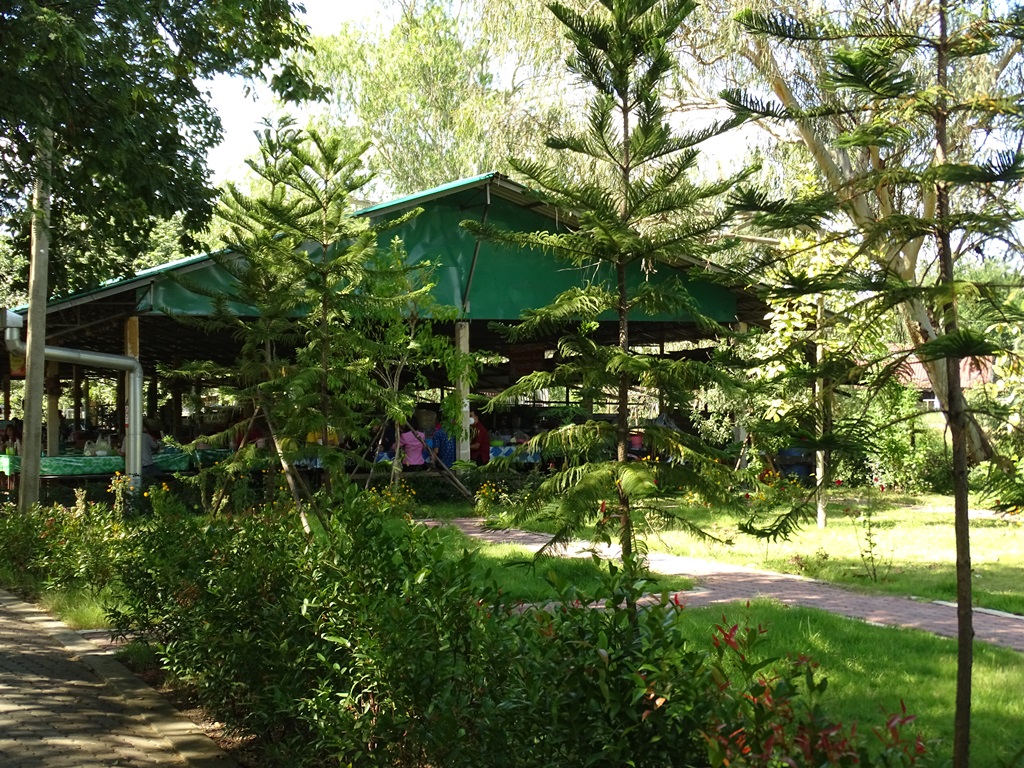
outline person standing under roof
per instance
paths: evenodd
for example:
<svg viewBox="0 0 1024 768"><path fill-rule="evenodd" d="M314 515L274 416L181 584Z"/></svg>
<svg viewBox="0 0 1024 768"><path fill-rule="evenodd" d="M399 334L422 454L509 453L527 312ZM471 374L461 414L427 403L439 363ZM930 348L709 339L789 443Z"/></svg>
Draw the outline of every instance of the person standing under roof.
<svg viewBox="0 0 1024 768"><path fill-rule="evenodd" d="M470 411L470 459L480 465L488 463L490 458L490 441L489 432L475 411Z"/></svg>

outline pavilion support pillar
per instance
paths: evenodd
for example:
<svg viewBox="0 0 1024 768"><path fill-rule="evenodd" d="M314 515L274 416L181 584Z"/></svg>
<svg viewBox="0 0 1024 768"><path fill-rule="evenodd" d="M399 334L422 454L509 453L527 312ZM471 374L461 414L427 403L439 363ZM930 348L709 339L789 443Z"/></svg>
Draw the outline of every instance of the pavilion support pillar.
<svg viewBox="0 0 1024 768"><path fill-rule="evenodd" d="M83 424L82 413L82 375L80 366L74 365L72 369L72 429L77 430L81 429Z"/></svg>
<svg viewBox="0 0 1024 768"><path fill-rule="evenodd" d="M126 412L126 374L119 371L115 375L116 387L114 420L113 427L117 434L122 436L125 434Z"/></svg>
<svg viewBox="0 0 1024 768"><path fill-rule="evenodd" d="M90 383L88 377L83 377L82 382L83 416L83 424L87 432L94 424L92 416L93 406L91 399Z"/></svg>
<svg viewBox="0 0 1024 768"><path fill-rule="evenodd" d="M46 368L45 390L46 398L46 417L47 429L46 452L47 456L54 457L59 455L60 449L60 417L59 402L60 394L59 363L55 361L48 361Z"/></svg>
<svg viewBox="0 0 1024 768"><path fill-rule="evenodd" d="M182 434L182 388L179 382L174 381L171 386L171 403L170 424L171 434L175 440L185 442L184 438Z"/></svg>
<svg viewBox="0 0 1024 768"><path fill-rule="evenodd" d="M454 384L461 404L456 456L459 461L470 461L469 386L468 382L464 377ZM455 325L455 345L460 353L468 354L470 349L469 329L470 325L468 321L458 321Z"/></svg>
<svg viewBox="0 0 1024 768"><path fill-rule="evenodd" d="M3 389L3 400L4 418L8 420L12 419L11 402L11 380L9 375L4 378Z"/></svg>
<svg viewBox="0 0 1024 768"><path fill-rule="evenodd" d="M132 316L126 319L124 336L125 340L124 355L139 359L140 348L139 327L138 316ZM125 394L127 390L128 373L121 373L118 378L119 384L118 420L117 427L120 434L127 435L127 415L128 399Z"/></svg>

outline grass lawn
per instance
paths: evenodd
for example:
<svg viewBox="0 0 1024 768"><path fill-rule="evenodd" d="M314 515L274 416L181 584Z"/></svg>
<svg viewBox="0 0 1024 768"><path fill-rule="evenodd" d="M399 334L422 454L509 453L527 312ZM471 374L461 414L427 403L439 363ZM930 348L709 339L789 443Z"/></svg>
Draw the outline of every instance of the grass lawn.
<svg viewBox="0 0 1024 768"><path fill-rule="evenodd" d="M558 598L557 586L572 585L585 594L594 592L600 585L602 568L589 557L569 558L547 557L538 560L530 549L518 545L492 544L466 536L454 528L442 528L438 532L452 552L468 549L475 551L480 558L482 567L481 580L487 579L496 582L504 595L512 599L528 602L541 602ZM652 592L671 592L688 590L693 587L693 581L685 577L655 577L647 589Z"/></svg>
<svg viewBox="0 0 1024 768"><path fill-rule="evenodd" d="M701 542L680 531L662 531L647 540L652 549L808 575L870 591L910 594L936 599L955 599L953 519L948 500L938 497L900 497L875 493L862 495L838 494L829 507L829 526L822 531L811 521L791 542L765 543L736 534L737 521L698 507L687 511L691 518L722 538L734 538L731 546ZM785 607L773 602L757 602L748 607L734 606L724 609L730 621L767 625L767 648L772 655L806 654L820 664L819 672L830 680L823 704L826 711L845 722L881 723L882 712L898 712L902 701L917 719L914 726L929 743L929 751L945 765L951 752L956 664L956 641L913 630L879 627L816 610ZM980 766L1016 765L1010 760L1024 745L1024 654L979 643L976 647L973 681L972 764ZM1024 593L1018 579L1024 565L1024 520L972 520L972 543L976 599L979 605L1024 613ZM861 557L866 532L853 512L872 505L876 583ZM723 608L688 609L686 615L697 631L706 632L722 618ZM449 517L470 514L469 508L446 510ZM550 526L542 522L529 528L550 531Z"/></svg>
<svg viewBox="0 0 1024 768"><path fill-rule="evenodd" d="M940 496L904 496L870 490L834 493L827 507L828 526L820 531L812 519L789 541L765 542L737 532L740 520L703 507L679 507L687 518L729 545L703 541L681 530L660 530L647 536L649 550L708 559L802 575L871 592L914 596L931 600L955 601L955 546L951 500ZM971 519L971 539L975 605L1024 615L1024 594L1019 575L1024 572L1024 516L996 519ZM474 514L467 503L425 506L422 515L446 519ZM869 546L862 511L871 510L873 546ZM552 532L551 524L540 521L524 527L535 531Z"/></svg>
<svg viewBox="0 0 1024 768"><path fill-rule="evenodd" d="M731 545L703 542L682 531L665 530L649 537L650 549L799 574L872 592L910 595L935 600L955 601L955 545L952 513L946 500L936 497L909 500L876 494L838 497L828 505L828 526L821 531L812 520L789 541L765 542L737 533L737 521L704 508L689 508L686 515L719 538L733 540ZM971 542L975 605L1024 615L1024 590L1019 579L1024 565L1024 520L1019 518L971 519ZM873 546L868 544L866 523L861 513L866 508L871 509Z"/></svg>
<svg viewBox="0 0 1024 768"><path fill-rule="evenodd" d="M724 609L728 622L767 626L767 648L770 656L805 653L820 665L818 672L830 681L822 704L826 712L845 723L881 724L881 712L898 713L902 701L917 720L912 728L929 742L929 753L948 757L951 753L955 683L956 641L913 630L879 627L811 609L791 608L768 602L755 602L748 607L732 606ZM975 647L972 724L972 766L999 766L1024 745L1024 655L979 643ZM697 632L706 632L722 620L723 607L688 609L685 614Z"/></svg>

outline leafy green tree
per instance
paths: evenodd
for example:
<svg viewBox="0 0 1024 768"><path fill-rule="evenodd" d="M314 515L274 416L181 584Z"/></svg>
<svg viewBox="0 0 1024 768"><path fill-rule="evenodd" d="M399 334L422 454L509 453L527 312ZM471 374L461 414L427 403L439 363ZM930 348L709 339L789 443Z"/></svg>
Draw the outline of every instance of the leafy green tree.
<svg viewBox="0 0 1024 768"><path fill-rule="evenodd" d="M296 8L287 0L201 4L186 2L124 2L16 0L0 12L0 42L5 52L0 81L5 97L0 112L0 133L7 147L0 162L5 191L0 202L16 229L28 230L27 195L37 174L37 140L42 127L53 131L52 211L53 291L58 294L125 273L128 256L136 254L138 241L153 227L154 216L165 218L182 211L185 233L201 230L213 212L214 194L208 183L205 155L221 138L220 122L199 81L222 72L263 79L265 71L304 41L305 30L293 16ZM311 93L293 63L285 62L272 71L273 84L280 94L298 97ZM88 237L92 251L121 253L118 262L107 256L84 278L88 266L78 261L63 265L65 248L72 258Z"/></svg>
<svg viewBox="0 0 1024 768"><path fill-rule="evenodd" d="M557 108L564 103L564 93L548 93L545 87L548 67L539 67L534 50L522 51L497 29L507 16L490 13L483 2L455 4L447 0L428 0L416 3L390 3L398 18L393 25L365 28L349 24L334 36L314 39L309 67L332 96L317 124L356 126L360 134L373 137L372 164L392 192L404 195L491 170L507 171L507 155L527 152L537 132L547 132L566 114ZM526 33L525 7L542 10L537 2L519 8L517 28Z"/></svg>
<svg viewBox="0 0 1024 768"><path fill-rule="evenodd" d="M879 307L876 316L893 307L902 313L911 350L925 363L950 424L957 552L958 672L953 764L966 767L969 757L972 645L973 640L967 475L970 455L989 456L992 447L969 414L961 385L961 360L995 353L994 341L961 325L960 306L970 294L998 308L1002 297L977 284L959 282L955 264L966 254L983 252L997 242L1013 243L1020 214L1016 201L1024 175L1024 155L1019 148L1022 62L1019 43L1024 33L1018 10L999 14L987 5L939 1L909 8L890 5L873 9L875 14L806 14L744 12L739 18L764 60L780 70L771 80L774 98L734 92L727 96L740 116L786 122L798 129L824 174L823 196L795 201L774 200L755 192L739 195L759 223L777 228L812 227L838 238L849 237L871 261L871 269L859 272L846 262L818 280L803 281L801 288L859 290ZM804 62L812 58L814 78L798 96L785 80L783 62ZM854 228L844 232L828 217L834 211L842 212Z"/></svg>
<svg viewBox="0 0 1024 768"><path fill-rule="evenodd" d="M297 507L323 512L295 469L296 459L315 457L325 466L329 498L332 477L350 463L367 466L361 450L347 448L371 443L370 423L382 420L405 424L416 406L412 390L423 385L423 371L434 366L456 377L465 362L448 340L432 333L432 323L445 313L428 299L431 286L422 279L423 266L407 266L401 241L379 245L388 232L421 212L417 209L396 218L375 223L353 215L353 199L369 180L361 161L367 145L353 147L341 136L298 130L287 123L262 135L260 160L249 164L264 183L256 195L248 195L229 183L219 213L228 227L227 252L212 257L237 279L237 288L228 295L207 291L182 279L190 289L213 298L215 311L203 324L212 331L235 333L243 342L238 364L219 373L239 381L238 398L266 421ZM318 438L318 445L306 445L310 433Z"/></svg>
<svg viewBox="0 0 1024 768"><path fill-rule="evenodd" d="M0 44L4 51L0 87L5 96L0 111L0 139L4 144L0 165L5 191L0 200L6 214L31 232L32 263L29 290L25 454L19 503L23 508L37 501L41 426L45 306L50 294L50 245L54 244L55 264L60 264L70 222L89 233L89 239L114 251L149 231L154 216L165 217L184 210L187 229L199 227L212 214L213 198L205 163L205 152L220 139L220 122L196 80L223 72L259 78L288 49L302 44L306 30L293 19L294 6L287 0L235 0L223 3L137 0L16 0L0 9ZM281 94L309 95L310 90L293 65L284 63L271 80ZM111 274L94 273L91 278L97 283Z"/></svg>
<svg viewBox="0 0 1024 768"><path fill-rule="evenodd" d="M940 273L934 251L928 249L929 237L902 237L899 231L908 220L935 218L939 200L933 183L919 172L933 164L973 164L980 152L994 159L1002 149L1012 154L1014 128L998 113L1015 102L1022 56L1012 43L1012 13L1000 20L984 3L960 4L950 19L951 45L956 48L964 41L975 50L958 49L950 57L946 84L938 83L938 65L932 48L912 42L917 35L933 38L931 26L939 14L938 0L904 7L851 0L833 9L803 12L812 25L791 30L800 43L783 50L764 35L747 35L726 20L744 5L714 2L704 11L716 15L699 29L704 34L692 46L735 55L718 57L709 72L738 84L755 99L745 105L760 113L757 102L771 105L776 115L793 117L784 127L774 122L769 147L784 147L784 161L771 166L776 194L827 193L835 198L833 226L858 231L895 231L890 243L869 251L876 264L911 287L927 288ZM886 45L871 28L870 20L892 33L887 39L901 49L891 57L897 72L921 92L936 100L942 91L954 94L952 101L970 108L949 110L945 123L947 154L940 162L935 157L935 133L924 114L906 102L907 113L898 113L891 90L876 94L853 91L845 87L866 63L862 60L837 61L848 41L842 28L864 25L863 41ZM911 291L895 306L903 339L912 346L927 343L942 334L941 305L925 291ZM1003 221L1014 217L1016 204L1004 178L996 185L961 186L954 207L977 211L979 219ZM980 247L989 256L1013 243L1012 238L1004 244L980 234L954 244L954 258ZM992 455L988 438L968 413L969 456L978 462ZM933 389L946 410L948 404L946 366L929 358L923 362ZM917 174L913 180L904 177L899 170L910 168ZM781 15L789 9L774 4Z"/></svg>
<svg viewBox="0 0 1024 768"><path fill-rule="evenodd" d="M608 395L614 401L614 421L568 424L534 439L532 448L567 456L564 467L544 481L540 496L556 514L560 526L553 542L561 542L594 518L616 535L629 573L638 574L635 519L646 511L656 515L662 489L682 487L728 507L732 501L725 487L732 462L695 435L664 425L648 425L644 436L655 459L632 462L629 455L631 393L642 388L656 393L665 411L689 412L694 390L714 379L727 386L729 378L717 367L698 360L658 358L639 350L630 334L631 320L663 312L691 319L711 332L726 333L702 316L679 274L701 273L699 266L733 244L716 238L728 214L714 202L738 180L731 178L708 184L692 182L700 142L726 128L718 125L678 135L669 127L659 93L674 64L666 45L695 7L685 0L657 4L644 0L608 0L580 14L557 2L549 6L562 25L573 49L566 66L588 86L587 131L551 137L546 145L569 157L583 158L593 168L590 177L578 178L568 163L511 160L513 168L528 179L539 199L576 215L572 231L515 233L466 221L462 225L483 237L545 250L594 276L583 285L559 295L552 304L532 311L506 333L513 340L561 333L559 362L553 371L529 374L499 396L495 407L550 386L579 386L584 402ZM613 338L601 337L599 321L609 315L616 320Z"/></svg>

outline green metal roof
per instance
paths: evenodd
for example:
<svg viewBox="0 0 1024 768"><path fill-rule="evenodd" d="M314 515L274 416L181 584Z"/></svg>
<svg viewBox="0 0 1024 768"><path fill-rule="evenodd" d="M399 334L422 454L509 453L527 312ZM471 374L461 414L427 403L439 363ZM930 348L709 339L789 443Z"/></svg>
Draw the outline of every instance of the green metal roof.
<svg viewBox="0 0 1024 768"><path fill-rule="evenodd" d="M520 319L525 310L545 305L566 289L609 278L601 266L579 269L538 251L479 241L459 224L467 219L483 220L502 228L521 231L565 229L567 219L529 197L527 188L496 173L486 173L363 209L355 214L379 221L414 207L423 207L425 212L381 236L389 240L397 236L403 240L410 264L430 263L434 297L441 304L459 308L466 319L510 321ZM138 312L204 315L210 310L209 300L169 277L187 270L193 282L229 290L234 279L206 253L144 270L133 276L49 304L50 313L134 290L133 302ZM732 322L737 316L737 295L724 287L700 280L688 281L695 301L704 313L721 322ZM652 277L641 275L638 267L628 278L635 283L645 279L662 280L672 275L687 279L684 272L664 268ZM684 316L657 316L642 319L661 321L686 321ZM253 308L237 306L239 314L252 314Z"/></svg>
<svg viewBox="0 0 1024 768"><path fill-rule="evenodd" d="M426 202L470 188L478 187L498 178L503 178L496 172L490 172L473 177L448 183L422 192L402 197L395 200L360 209L354 215L376 217L423 205Z"/></svg>

